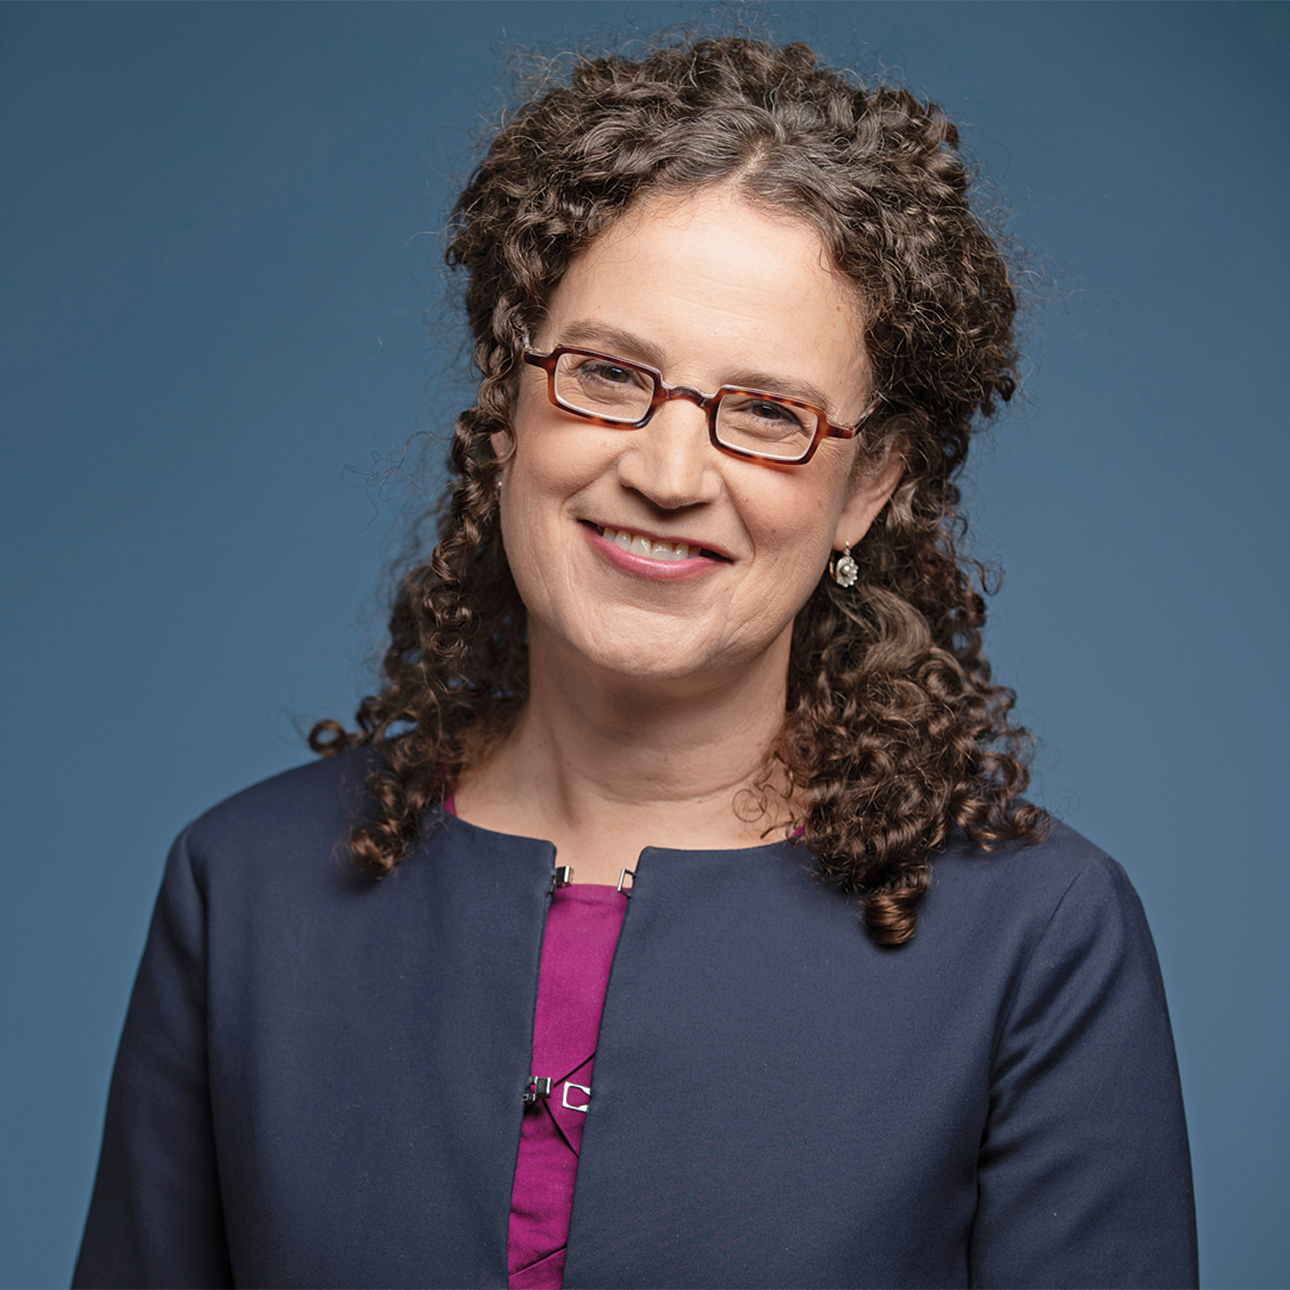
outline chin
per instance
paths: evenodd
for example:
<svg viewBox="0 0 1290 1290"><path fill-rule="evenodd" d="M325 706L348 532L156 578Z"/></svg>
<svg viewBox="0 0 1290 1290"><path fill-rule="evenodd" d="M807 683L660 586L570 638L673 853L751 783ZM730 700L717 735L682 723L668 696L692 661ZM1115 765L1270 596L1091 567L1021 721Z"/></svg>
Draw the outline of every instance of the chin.
<svg viewBox="0 0 1290 1290"><path fill-rule="evenodd" d="M629 647L620 641L584 649L583 658L592 668L625 681L657 686L699 684L713 679L724 670L720 657L713 657L706 651L696 652L676 649L675 641L639 642Z"/></svg>
<svg viewBox="0 0 1290 1290"><path fill-rule="evenodd" d="M685 632L683 623L671 618L658 622L650 615L608 614L598 621L564 624L530 633L530 652L532 659L546 653L561 671L582 671L624 681L658 686L708 679L736 661L725 659L727 651L719 641L696 640Z"/></svg>
<svg viewBox="0 0 1290 1290"><path fill-rule="evenodd" d="M701 693L761 671L758 664L779 657L781 638L741 641L719 633L709 635L685 631L686 621L670 617L660 622L647 615L643 623L638 617L622 615L606 623L563 636L563 649L576 666L625 686L639 685L648 699L650 690L659 698ZM786 670L787 653L775 666L781 674Z"/></svg>

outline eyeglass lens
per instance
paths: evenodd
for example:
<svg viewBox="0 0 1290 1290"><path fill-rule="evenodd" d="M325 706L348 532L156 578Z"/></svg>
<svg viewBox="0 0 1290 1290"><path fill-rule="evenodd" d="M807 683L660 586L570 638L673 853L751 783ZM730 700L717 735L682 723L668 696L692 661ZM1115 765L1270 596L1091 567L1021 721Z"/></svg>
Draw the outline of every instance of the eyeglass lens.
<svg viewBox="0 0 1290 1290"><path fill-rule="evenodd" d="M555 374L555 396L571 410L612 421L634 424L648 413L656 386L652 373L611 357L564 353L558 358ZM818 420L812 413L762 393L736 392L724 394L717 407L716 432L719 441L728 446L771 458L794 459L807 450L815 434Z"/></svg>

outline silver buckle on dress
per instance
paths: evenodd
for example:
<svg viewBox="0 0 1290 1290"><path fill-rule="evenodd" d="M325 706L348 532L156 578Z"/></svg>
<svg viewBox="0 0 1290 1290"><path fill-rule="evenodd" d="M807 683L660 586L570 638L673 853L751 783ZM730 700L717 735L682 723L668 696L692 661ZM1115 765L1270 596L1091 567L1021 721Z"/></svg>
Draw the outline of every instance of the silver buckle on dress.
<svg viewBox="0 0 1290 1290"><path fill-rule="evenodd" d="M563 1086L562 1105L567 1109L585 1114L588 1110L591 1093L591 1088L566 1081ZM581 1105L573 1105L568 1102L568 1093L571 1087L584 1093L588 1101Z"/></svg>
<svg viewBox="0 0 1290 1290"><path fill-rule="evenodd" d="M549 1077L541 1077L531 1076L528 1082L523 1098L524 1103L532 1104L540 1099L544 1100L549 1098L552 1090L553 1079Z"/></svg>

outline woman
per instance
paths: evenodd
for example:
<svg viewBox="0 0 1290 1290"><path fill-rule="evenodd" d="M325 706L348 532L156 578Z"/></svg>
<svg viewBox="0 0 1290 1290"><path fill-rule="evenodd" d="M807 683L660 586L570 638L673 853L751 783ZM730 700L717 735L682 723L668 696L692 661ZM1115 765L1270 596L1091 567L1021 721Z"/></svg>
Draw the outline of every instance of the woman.
<svg viewBox="0 0 1290 1290"><path fill-rule="evenodd" d="M420 1285L1180 1285L1195 1282L1194 1234L1185 1130L1160 977L1140 906L1118 865L1022 801L1024 739L980 652L983 603L959 551L955 484L974 423L1014 392L1013 296L999 249L970 211L954 126L902 90L863 90L816 64L810 50L729 39L585 63L503 127L457 205L448 258L464 268L480 396L455 427L452 494L434 553L402 579L381 693L362 704L357 735L323 722L313 737L326 759L248 790L189 826L173 850L122 1043L77 1284Z"/></svg>

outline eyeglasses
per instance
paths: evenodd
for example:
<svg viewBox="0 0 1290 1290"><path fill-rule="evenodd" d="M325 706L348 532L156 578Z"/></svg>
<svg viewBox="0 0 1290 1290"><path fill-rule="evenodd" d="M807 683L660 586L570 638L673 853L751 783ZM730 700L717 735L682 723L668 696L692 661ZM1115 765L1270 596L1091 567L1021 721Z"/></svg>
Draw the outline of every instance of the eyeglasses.
<svg viewBox="0 0 1290 1290"><path fill-rule="evenodd" d="M658 369L579 347L561 345L544 355L524 344L524 361L547 372L549 401L557 407L599 425L635 429L645 426L662 403L676 399L691 401L708 413L710 440L715 447L742 458L800 465L810 460L824 437L851 439L883 400L880 395L853 427L832 424L821 406L768 392L723 385L710 397L686 386L666 386Z"/></svg>

